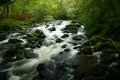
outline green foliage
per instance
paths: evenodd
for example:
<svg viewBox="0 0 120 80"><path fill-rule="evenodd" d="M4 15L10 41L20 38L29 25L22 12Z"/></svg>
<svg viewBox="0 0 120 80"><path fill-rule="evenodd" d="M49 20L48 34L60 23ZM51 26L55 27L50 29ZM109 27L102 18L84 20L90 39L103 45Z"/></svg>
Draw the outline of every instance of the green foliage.
<svg viewBox="0 0 120 80"><path fill-rule="evenodd" d="M88 37L90 38L94 35L100 35L105 37L109 37L113 39L118 40L120 41L120 39L117 37L115 36L119 36L120 26L119 28L120 24L120 14L119 16L120 10L120 2L117 0L112 1L112 0L111 1L107 0L96 0L98 1L92 0L76 0L77 8L77 12L78 14L76 15L81 17L78 17L78 20L85 25L85 26L87 33Z"/></svg>
<svg viewBox="0 0 120 80"><path fill-rule="evenodd" d="M18 21L11 19L6 19L1 22L0 23L0 31L8 31L16 28L20 28L24 25L21 25Z"/></svg>

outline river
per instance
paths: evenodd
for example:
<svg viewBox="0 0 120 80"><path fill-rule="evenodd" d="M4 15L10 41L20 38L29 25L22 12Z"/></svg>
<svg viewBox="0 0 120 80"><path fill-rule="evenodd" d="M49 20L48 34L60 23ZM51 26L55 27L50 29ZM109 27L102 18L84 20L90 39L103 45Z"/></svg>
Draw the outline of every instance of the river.
<svg viewBox="0 0 120 80"><path fill-rule="evenodd" d="M81 45L85 40L86 39L82 39L78 41L73 40L72 37L77 35L81 35L86 38L83 25L78 29L77 33L74 34L70 33L66 33L62 31L65 27L67 25L71 24L71 22L70 20L66 20L60 21L62 20L55 20L57 21L52 21L47 23L39 24L38 24L34 27L23 30L25 31L19 32L15 32L8 35L6 40L0 41L0 65L1 63L0 70L0 74L2 74L1 76L5 77L4 80L74 80L74 76L73 74L74 70L73 66L78 64L77 63L79 62L77 58L78 49L75 49L76 46L81 46ZM24 50L31 52L33 56L32 57L28 55L29 58L24 58L17 60L15 55L12 60L4 58L4 53L5 55L7 50L8 52L8 48L11 48L11 45L18 46L16 45L7 43L9 42L9 39L11 39L15 38L22 41L23 42L19 44L22 45L29 44L29 43L25 37L35 32L37 30L41 30L45 35L46 36L42 45L43 46L32 48L34 47L24 47ZM62 41L60 42L56 42L57 39L61 39ZM64 38L62 36L66 34L68 36ZM20 49L21 51L21 53L23 49ZM42 69L41 71L41 67L42 65ZM33 46L35 43L34 41ZM5 59L7 60L3 60ZM40 65L40 69L39 67ZM51 30L52 29L54 30ZM34 56L36 57L33 57Z"/></svg>

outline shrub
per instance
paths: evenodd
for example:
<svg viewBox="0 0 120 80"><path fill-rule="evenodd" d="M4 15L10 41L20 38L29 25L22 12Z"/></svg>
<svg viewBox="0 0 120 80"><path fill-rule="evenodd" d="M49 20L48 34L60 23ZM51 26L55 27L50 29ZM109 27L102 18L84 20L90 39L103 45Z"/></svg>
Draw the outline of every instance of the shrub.
<svg viewBox="0 0 120 80"><path fill-rule="evenodd" d="M22 27L22 23L21 25L20 22L17 21L12 19L6 19L1 22L0 23L0 31L7 31L12 30L16 28L21 28Z"/></svg>

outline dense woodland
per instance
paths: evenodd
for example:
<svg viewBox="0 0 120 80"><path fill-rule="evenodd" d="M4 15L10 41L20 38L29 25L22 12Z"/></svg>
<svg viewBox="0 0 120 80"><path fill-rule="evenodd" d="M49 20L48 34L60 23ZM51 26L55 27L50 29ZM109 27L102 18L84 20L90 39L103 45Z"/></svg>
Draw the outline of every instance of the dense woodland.
<svg viewBox="0 0 120 80"><path fill-rule="evenodd" d="M81 46L81 53L77 56L85 55L87 55L83 57L80 57L81 63L80 61L79 65L75 66L75 80L82 80L84 77L84 80L120 80L120 30L120 0L0 0L0 41L4 40L4 37L2 33L9 33L7 32L17 29L15 28L22 29L22 27L29 27L34 24L36 23L40 23L45 22L52 20L72 20L72 24L77 23L81 24L79 25L84 25L86 34L88 40L84 43ZM94 52L102 52L99 63L96 62L95 58L94 58L87 56L93 54L91 53ZM89 46L93 46L92 48ZM113 66L109 66L112 65L113 63ZM74 27L73 24L72 27Z"/></svg>

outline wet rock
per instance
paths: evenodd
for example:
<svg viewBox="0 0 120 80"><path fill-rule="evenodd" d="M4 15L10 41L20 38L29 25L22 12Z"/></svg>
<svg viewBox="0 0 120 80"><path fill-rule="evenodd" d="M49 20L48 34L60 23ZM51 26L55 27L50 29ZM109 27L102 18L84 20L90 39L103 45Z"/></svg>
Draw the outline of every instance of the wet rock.
<svg viewBox="0 0 120 80"><path fill-rule="evenodd" d="M83 39L83 36L81 35L76 35L78 36L73 36L72 39L78 41Z"/></svg>
<svg viewBox="0 0 120 80"><path fill-rule="evenodd" d="M40 63L37 67L37 70L39 74L39 77L43 79L45 78L45 76L43 72L45 69L44 63Z"/></svg>
<svg viewBox="0 0 120 80"><path fill-rule="evenodd" d="M64 41L63 40L59 38L57 40L56 38L56 43L60 43Z"/></svg>
<svg viewBox="0 0 120 80"><path fill-rule="evenodd" d="M65 67L69 66L64 62L60 62L62 63L57 63L56 66L57 69L60 70L66 71L66 68Z"/></svg>
<svg viewBox="0 0 120 80"><path fill-rule="evenodd" d="M30 46L29 44L30 48L34 49L35 48L36 48L35 44L30 44Z"/></svg>
<svg viewBox="0 0 120 80"><path fill-rule="evenodd" d="M92 54L92 51L91 46L82 46L80 51L82 55L83 54Z"/></svg>
<svg viewBox="0 0 120 80"><path fill-rule="evenodd" d="M57 29L55 27L51 27L50 29L49 27L49 31L55 31Z"/></svg>
<svg viewBox="0 0 120 80"><path fill-rule="evenodd" d="M8 72L0 72L0 80L8 80L8 76L9 78L8 73Z"/></svg>
<svg viewBox="0 0 120 80"><path fill-rule="evenodd" d="M64 52L69 52L71 50L69 49L65 49Z"/></svg>
<svg viewBox="0 0 120 80"><path fill-rule="evenodd" d="M0 41L5 40L7 38L5 34L0 33Z"/></svg>
<svg viewBox="0 0 120 80"><path fill-rule="evenodd" d="M60 47L62 48L66 48L67 46L67 44L65 44Z"/></svg>
<svg viewBox="0 0 120 80"><path fill-rule="evenodd" d="M32 34L29 33L25 35L27 35L27 37L32 37Z"/></svg>
<svg viewBox="0 0 120 80"><path fill-rule="evenodd" d="M16 60L20 60L24 59L24 54L21 50L21 52L18 52L16 55Z"/></svg>
<svg viewBox="0 0 120 80"><path fill-rule="evenodd" d="M102 63L106 65L110 65L112 62L117 61L118 58L115 56L119 54L115 51L117 50L111 49L106 49L102 51L101 58L101 63Z"/></svg>
<svg viewBox="0 0 120 80"><path fill-rule="evenodd" d="M41 44L36 44L36 47L39 48L41 47Z"/></svg>
<svg viewBox="0 0 120 80"><path fill-rule="evenodd" d="M73 49L81 49L81 46L75 46L77 47L73 47Z"/></svg>
<svg viewBox="0 0 120 80"><path fill-rule="evenodd" d="M110 67L109 72L109 79L107 80L112 80L117 79L115 80L120 80L120 76L119 73L120 75L120 70L119 66L112 66L114 67Z"/></svg>
<svg viewBox="0 0 120 80"><path fill-rule="evenodd" d="M31 51L27 51L24 53L25 57L25 58L29 59L36 58L39 56Z"/></svg>
<svg viewBox="0 0 120 80"><path fill-rule="evenodd" d="M15 46L12 47L5 52L7 53L3 56L5 57L9 57L10 58L15 56L18 51L18 48Z"/></svg>
<svg viewBox="0 0 120 80"><path fill-rule="evenodd" d="M61 36L61 38L66 38L70 36L67 34L63 34L65 35Z"/></svg>
<svg viewBox="0 0 120 80"><path fill-rule="evenodd" d="M12 59L20 60L24 58L24 47L22 45L18 44L16 45L12 45L5 53L3 57L5 59L11 60Z"/></svg>
<svg viewBox="0 0 120 80"><path fill-rule="evenodd" d="M24 41L14 38L16 39L9 39L8 43L22 43Z"/></svg>
<svg viewBox="0 0 120 80"><path fill-rule="evenodd" d="M44 32L40 30L36 30L34 33L34 37L38 38L42 38L41 39L46 37L44 33L42 33Z"/></svg>
<svg viewBox="0 0 120 80"><path fill-rule="evenodd" d="M85 73L84 73L83 69L79 66L77 66L74 71L74 76L76 79L80 79L81 80L83 78Z"/></svg>
<svg viewBox="0 0 120 80"><path fill-rule="evenodd" d="M44 67L45 64L44 63L40 63L37 67L37 71L40 72L44 70L45 70L45 65Z"/></svg>
<svg viewBox="0 0 120 80"><path fill-rule="evenodd" d="M74 24L69 24L71 25L67 25L63 30L63 32L72 33L77 33L78 32L78 28L81 26L77 26Z"/></svg>
<svg viewBox="0 0 120 80"><path fill-rule="evenodd" d="M61 52L58 54L63 54L65 52Z"/></svg>

